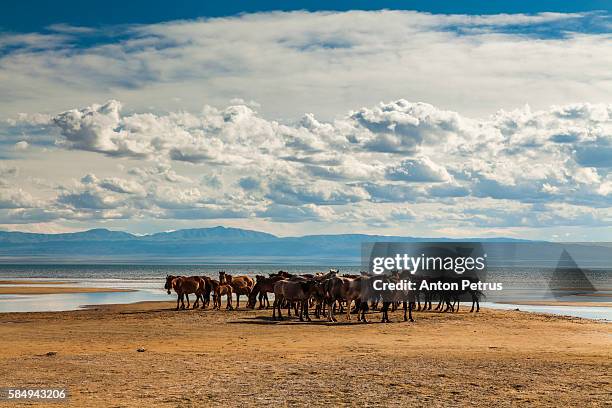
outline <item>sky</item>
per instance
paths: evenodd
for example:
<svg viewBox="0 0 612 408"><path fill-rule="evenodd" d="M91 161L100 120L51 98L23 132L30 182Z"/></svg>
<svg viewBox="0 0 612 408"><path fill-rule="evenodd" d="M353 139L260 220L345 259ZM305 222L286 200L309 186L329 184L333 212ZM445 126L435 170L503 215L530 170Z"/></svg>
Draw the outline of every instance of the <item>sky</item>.
<svg viewBox="0 0 612 408"><path fill-rule="evenodd" d="M101 227L138 233L221 225L261 230L283 236L351 232L437 237L510 237L578 241L612 240L612 34L609 2L421 2L380 2L293 2L280 8L275 2L178 2L172 9L155 2L101 3L84 6L70 1L29 5L8 1L0 18L0 229L37 232L62 232Z"/></svg>

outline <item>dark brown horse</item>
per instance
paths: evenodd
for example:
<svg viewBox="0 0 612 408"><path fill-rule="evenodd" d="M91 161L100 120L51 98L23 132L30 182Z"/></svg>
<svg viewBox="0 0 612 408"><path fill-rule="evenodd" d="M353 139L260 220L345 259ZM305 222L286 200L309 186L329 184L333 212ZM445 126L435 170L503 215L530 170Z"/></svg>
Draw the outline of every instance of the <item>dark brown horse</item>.
<svg viewBox="0 0 612 408"><path fill-rule="evenodd" d="M311 321L308 313L309 301L312 289L316 284L315 280L305 281L293 281L285 279L276 282L274 286L274 292L275 298L273 306L273 319L277 319L276 312L278 309L278 319L282 321L281 307L286 302L289 304L293 303L301 306L299 314L299 320L304 322L304 317L307 321Z"/></svg>
<svg viewBox="0 0 612 408"><path fill-rule="evenodd" d="M265 308L269 308L270 305L267 294L270 293L274 293L274 284L278 281L284 279L282 275L275 275L268 277L261 275L256 275L256 281L254 286L249 296L247 306L252 309L254 308L256 303L257 297L259 294L259 310L264 308L264 301L268 303Z"/></svg>

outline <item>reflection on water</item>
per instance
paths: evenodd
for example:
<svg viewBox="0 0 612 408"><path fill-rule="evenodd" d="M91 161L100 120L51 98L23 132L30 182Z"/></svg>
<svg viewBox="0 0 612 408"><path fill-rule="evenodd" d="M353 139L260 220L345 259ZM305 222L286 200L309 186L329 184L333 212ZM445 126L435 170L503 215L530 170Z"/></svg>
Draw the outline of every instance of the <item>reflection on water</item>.
<svg viewBox="0 0 612 408"><path fill-rule="evenodd" d="M596 319L612 321L612 308L608 307L571 306L552 306L530 305L522 305L504 304L490 303L481 303L481 306L497 309L506 310L511 310L518 309L521 311L552 314L592 319Z"/></svg>
<svg viewBox="0 0 612 408"><path fill-rule="evenodd" d="M175 297L170 296L161 290L154 290L146 289L133 292L111 292L89 293L54 294L36 295L0 295L0 312L27 312L76 310L88 305L113 304L133 303L143 301L161 301L174 300Z"/></svg>

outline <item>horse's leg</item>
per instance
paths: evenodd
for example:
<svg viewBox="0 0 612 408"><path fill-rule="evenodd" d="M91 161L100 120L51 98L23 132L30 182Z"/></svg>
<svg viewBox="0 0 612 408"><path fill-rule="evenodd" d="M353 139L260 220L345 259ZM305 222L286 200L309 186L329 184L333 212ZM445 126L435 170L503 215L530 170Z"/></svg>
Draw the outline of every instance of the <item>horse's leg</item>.
<svg viewBox="0 0 612 408"><path fill-rule="evenodd" d="M390 303L388 303L384 311L384 315L383 313L384 318L384 322L387 323L389 322L388 314L390 305Z"/></svg>
<svg viewBox="0 0 612 408"><path fill-rule="evenodd" d="M350 321L351 319L351 315L350 317L351 312L351 308L352 300L351 298L347 298L346 303L346 317L347 321Z"/></svg>
<svg viewBox="0 0 612 408"><path fill-rule="evenodd" d="M236 308L239 309L239 305L240 295L241 294L237 293L236 292L237 304Z"/></svg>
<svg viewBox="0 0 612 408"><path fill-rule="evenodd" d="M177 302L176 309L178 312L179 308L179 302L181 297L177 292Z"/></svg>
<svg viewBox="0 0 612 408"><path fill-rule="evenodd" d="M301 302L301 313L305 320L307 320L308 312L309 307L310 307L309 303L309 299L307 299Z"/></svg>
<svg viewBox="0 0 612 408"><path fill-rule="evenodd" d="M311 320L310 315L309 317L309 312L308 299L304 301L303 309L304 307L305 317L306 321L310 322Z"/></svg>
<svg viewBox="0 0 612 408"><path fill-rule="evenodd" d="M276 312L277 300L275 299L273 306L273 314L272 319L275 320L276 320Z"/></svg>
<svg viewBox="0 0 612 408"><path fill-rule="evenodd" d="M301 307L299 311L299 319L302 323L304 320L303 316L304 314L304 308L303 301L301 302L294 302L294 304L296 315L298 315L298 307L302 306Z"/></svg>
<svg viewBox="0 0 612 408"><path fill-rule="evenodd" d="M409 311L409 318L410 322L414 322L413 316L412 315L412 311L414 307L414 302L409 302L408 306L409 308L408 313Z"/></svg>

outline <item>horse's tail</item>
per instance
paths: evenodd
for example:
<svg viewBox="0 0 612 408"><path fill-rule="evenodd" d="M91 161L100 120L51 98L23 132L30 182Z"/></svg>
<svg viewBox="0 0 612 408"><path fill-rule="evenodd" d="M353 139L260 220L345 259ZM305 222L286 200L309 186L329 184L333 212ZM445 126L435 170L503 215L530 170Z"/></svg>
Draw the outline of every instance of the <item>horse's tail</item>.
<svg viewBox="0 0 612 408"><path fill-rule="evenodd" d="M486 298L486 294L482 291L478 290L474 290L473 292L474 296L476 296L478 300L483 299L481 298Z"/></svg>

